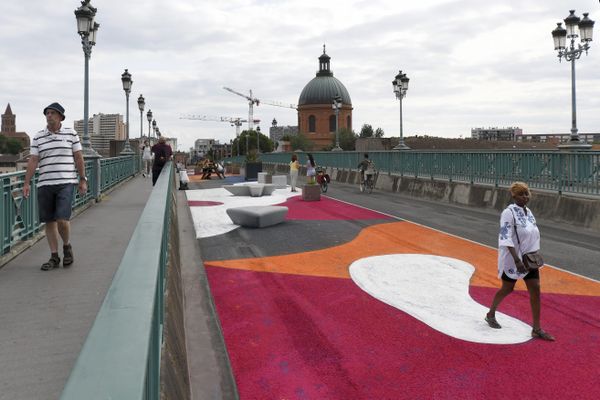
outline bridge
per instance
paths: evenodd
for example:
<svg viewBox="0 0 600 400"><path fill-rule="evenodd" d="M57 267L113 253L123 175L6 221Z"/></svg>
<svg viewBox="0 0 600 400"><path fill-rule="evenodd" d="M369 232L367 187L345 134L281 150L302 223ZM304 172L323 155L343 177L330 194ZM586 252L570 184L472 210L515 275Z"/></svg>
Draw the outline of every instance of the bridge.
<svg viewBox="0 0 600 400"><path fill-rule="evenodd" d="M0 270L0 399L91 399L186 398L400 398L398 386L409 397L451 397L466 389L472 398L491 397L499 388L496 369L512 361L506 352L524 363L528 355L538 357L542 365L566 364L550 374L547 366L534 375L546 385L538 388L540 395L596 398L600 392L594 383L598 371L597 338L600 272L600 235L594 211L598 204L598 155L568 157L535 153L497 153L495 162L490 154L462 155L471 161L459 161L456 155L426 152L411 156L413 161L384 152L370 153L380 171L375 192L369 196L357 192L355 168L360 154L346 152L337 156L314 152L316 160L327 167L334 181L320 203L305 204L280 192L276 199L291 209L287 222L258 232L242 228L211 235L210 229L220 224L218 204L229 201L218 191L223 181L194 182L189 192L177 190L172 164L166 167L155 188L137 173L139 161L129 157L103 160L101 165L87 164L91 193L74 199L73 240L76 263L69 269L41 272L38 265L47 258L47 244L40 237L35 204L21 199L22 173L2 174L3 194L1 217L3 266ZM552 348L520 338L511 338L523 354L517 356L507 344L486 347L447 332L429 317L415 316L416 311L363 292L348 277L347 266L357 260L368 264L371 257L418 253L465 261L474 267L470 295L479 304L487 304L497 282L493 273L498 209L506 184L517 178L530 182L539 203L531 205L540 223L548 273L543 271L544 316L561 344ZM263 155L263 169L284 174L289 155ZM528 322L526 298L521 287L514 303L509 303L507 313ZM450 375L441 370L449 366L444 351L461 360ZM497 365L480 364L471 356L478 352L497 361ZM505 171L503 160L511 158L511 174L495 175L483 170ZM385 347L393 331L402 332L394 347ZM432 258L418 259L416 265L432 265ZM425 335L430 344L417 343L416 337ZM447 392L432 382L442 378ZM379 363L395 366L391 370L381 369ZM364 342L370 336L380 343ZM572 166L565 170L555 164Z"/></svg>

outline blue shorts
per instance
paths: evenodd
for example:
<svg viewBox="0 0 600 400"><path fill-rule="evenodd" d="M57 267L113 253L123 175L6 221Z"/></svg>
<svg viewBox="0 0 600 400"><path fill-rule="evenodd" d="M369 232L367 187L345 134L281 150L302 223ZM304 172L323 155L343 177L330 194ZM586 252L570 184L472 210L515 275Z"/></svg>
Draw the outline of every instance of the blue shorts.
<svg viewBox="0 0 600 400"><path fill-rule="evenodd" d="M38 201L40 220L42 222L53 222L57 220L70 220L72 207L74 184L62 184L60 185L49 185L38 187Z"/></svg>

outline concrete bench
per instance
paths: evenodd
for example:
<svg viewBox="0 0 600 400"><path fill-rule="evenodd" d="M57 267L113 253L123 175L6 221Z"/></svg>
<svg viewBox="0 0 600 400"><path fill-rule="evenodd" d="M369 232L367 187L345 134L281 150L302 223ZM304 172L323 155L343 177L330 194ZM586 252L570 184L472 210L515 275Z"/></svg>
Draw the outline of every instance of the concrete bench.
<svg viewBox="0 0 600 400"><path fill-rule="evenodd" d="M272 184L276 186L276 188L281 189L285 189L287 186L287 176L285 175L273 175L272 178Z"/></svg>
<svg viewBox="0 0 600 400"><path fill-rule="evenodd" d="M235 196L248 196L257 197L271 195L277 187L272 184L250 184L248 185L223 185L222 187L231 193Z"/></svg>
<svg viewBox="0 0 600 400"><path fill-rule="evenodd" d="M284 206L248 206L244 207L230 208L226 210L229 217L230 217L234 224L246 227L259 228L270 226L283 222L287 216L288 208Z"/></svg>
<svg viewBox="0 0 600 400"><path fill-rule="evenodd" d="M271 174L267 172L259 172L257 178L257 182L259 183L266 184L270 184L271 182Z"/></svg>
<svg viewBox="0 0 600 400"><path fill-rule="evenodd" d="M248 186L249 185L223 185L222 187L231 193L235 196L250 196L250 190Z"/></svg>

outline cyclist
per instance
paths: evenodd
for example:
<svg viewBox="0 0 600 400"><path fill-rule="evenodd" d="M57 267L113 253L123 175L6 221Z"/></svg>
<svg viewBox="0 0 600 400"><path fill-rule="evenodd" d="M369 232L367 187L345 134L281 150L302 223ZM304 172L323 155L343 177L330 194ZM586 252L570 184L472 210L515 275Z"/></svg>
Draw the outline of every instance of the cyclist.
<svg viewBox="0 0 600 400"><path fill-rule="evenodd" d="M364 158L358 165L359 170L361 174L361 182L365 182L365 171L368 170L373 170L374 168L374 164L369 158L369 157L368 153L364 153Z"/></svg>

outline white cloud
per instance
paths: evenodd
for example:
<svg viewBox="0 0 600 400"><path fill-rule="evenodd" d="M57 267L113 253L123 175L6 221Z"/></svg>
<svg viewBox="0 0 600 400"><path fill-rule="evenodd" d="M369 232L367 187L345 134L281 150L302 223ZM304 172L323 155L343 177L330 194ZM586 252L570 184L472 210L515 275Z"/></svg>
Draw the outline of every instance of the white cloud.
<svg viewBox="0 0 600 400"><path fill-rule="evenodd" d="M147 100L146 111L151 108L163 134L177 137L183 151L190 147L195 139L213 137L223 142L232 139L236 130L227 123L184 120L179 118L183 113L247 118L247 101L222 89L224 85L246 94L251 89L258 98L296 104L302 88L313 78L325 42L335 76L348 88L353 102L355 131L364 123L383 128L387 136L398 135L398 103L393 94L391 81L400 68L410 77L409 93L403 102L404 135L426 134L450 137L467 136L473 126L521 126L526 133L567 132L570 127L570 66L556 59L550 32L568 13L568 8L576 8L578 16L589 10L591 19L599 20L598 2L575 0L566 6L561 0L506 0L494 3L472 0L445 1L441 0L402 1L386 0L321 1L317 0L260 1L256 0L215 1L97 0L92 2L98 9L96 19L101 25L90 63L90 113L125 113L125 99L119 76L128 67L134 80L130 102L131 137L139 136L140 124L136 100L141 92ZM42 108L50 102L59 101L67 108L67 124L83 116L83 56L73 13L79 2L31 0L27 2L7 2L0 17L0 112L8 102L17 116L17 128L32 134L43 126ZM599 132L600 48L592 41L592 50L577 62L577 98L578 124L581 132ZM275 117L281 125L296 125L298 116L294 110L262 104L254 110L264 132ZM144 115L144 132L148 125Z"/></svg>

